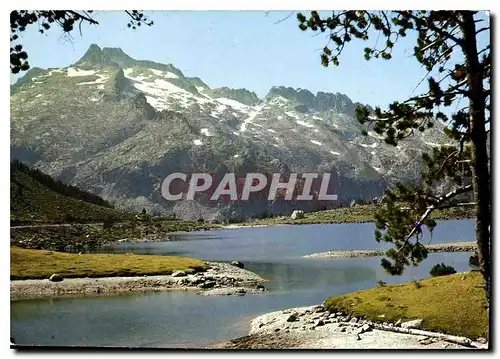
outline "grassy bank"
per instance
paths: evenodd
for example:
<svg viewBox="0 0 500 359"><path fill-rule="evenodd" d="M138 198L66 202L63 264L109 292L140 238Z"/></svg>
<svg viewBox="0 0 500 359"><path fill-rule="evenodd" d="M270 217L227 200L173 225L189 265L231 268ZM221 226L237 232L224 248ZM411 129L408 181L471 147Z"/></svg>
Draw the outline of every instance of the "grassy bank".
<svg viewBox="0 0 500 359"><path fill-rule="evenodd" d="M77 254L25 249L11 246L11 280L18 279L45 279L56 273L66 278L87 277L132 276L170 274L175 270L198 271L206 269L207 265L201 260L171 256L160 256L125 254Z"/></svg>
<svg viewBox="0 0 500 359"><path fill-rule="evenodd" d="M358 205L351 207L345 207L328 210L306 213L304 218L294 220L287 216L276 217L272 218L256 219L246 223L242 223L242 225L262 225L285 224L310 224L333 223L357 223L370 222L374 221L374 214L380 206L371 204L369 205ZM472 218L473 214L471 208L459 207L439 210L432 213L431 217L436 220L455 219Z"/></svg>
<svg viewBox="0 0 500 359"><path fill-rule="evenodd" d="M423 319L423 329L474 338L479 336L485 337L488 326L488 319L485 307L485 295L482 287L483 279L479 272L469 272L420 280L418 284L414 282L402 285L393 285L365 290L327 299L324 304L331 311L339 310L357 317L366 317L373 321L384 322L395 322L399 320Z"/></svg>

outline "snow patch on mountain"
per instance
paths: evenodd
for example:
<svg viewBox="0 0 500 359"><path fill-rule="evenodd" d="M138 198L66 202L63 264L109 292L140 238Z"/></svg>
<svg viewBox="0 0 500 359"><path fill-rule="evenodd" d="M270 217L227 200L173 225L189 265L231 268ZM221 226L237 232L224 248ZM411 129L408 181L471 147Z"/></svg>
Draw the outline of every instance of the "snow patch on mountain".
<svg viewBox="0 0 500 359"><path fill-rule="evenodd" d="M384 139L384 137L379 135L375 132L371 131L368 131L368 135L374 138L382 140Z"/></svg>
<svg viewBox="0 0 500 359"><path fill-rule="evenodd" d="M379 145L378 144L377 142L374 143L370 145L364 144L358 144L361 146L367 148L375 148Z"/></svg>
<svg viewBox="0 0 500 359"><path fill-rule="evenodd" d="M274 96L269 102L268 100L268 104L278 106L282 106L288 104L290 101L281 96Z"/></svg>
<svg viewBox="0 0 500 359"><path fill-rule="evenodd" d="M250 112L248 116L241 125L240 128L240 132L242 132L246 131L246 126L253 121L260 112L263 109L264 105L260 105L253 108L253 111ZM247 108L249 107L247 106L246 106Z"/></svg>
<svg viewBox="0 0 500 359"><path fill-rule="evenodd" d="M84 70L76 68L70 67L67 70L67 76L69 77L88 76L93 75L97 72L94 70Z"/></svg>
<svg viewBox="0 0 500 359"><path fill-rule="evenodd" d="M150 69L151 72L157 76L161 76L167 78L178 78L178 76L170 72L165 72L160 70L154 69Z"/></svg>
<svg viewBox="0 0 500 359"><path fill-rule="evenodd" d="M311 143L316 144L321 146L323 144L321 142L314 140L310 140Z"/></svg>
<svg viewBox="0 0 500 359"><path fill-rule="evenodd" d="M441 144L430 142L426 142L424 143L432 147L440 147L444 145Z"/></svg>
<svg viewBox="0 0 500 359"><path fill-rule="evenodd" d="M208 137L210 137L214 135L210 132L209 132L208 128L202 128L200 131L200 133Z"/></svg>
<svg viewBox="0 0 500 359"><path fill-rule="evenodd" d="M193 142L195 146L196 145L198 146L203 144L201 140L197 139L196 138Z"/></svg>
<svg viewBox="0 0 500 359"><path fill-rule="evenodd" d="M98 78L97 80L93 81L81 82L76 85L84 85L101 84L105 83L109 80L109 76L105 74L101 74L97 73L96 75Z"/></svg>
<svg viewBox="0 0 500 359"><path fill-rule="evenodd" d="M296 123L302 126L310 128L314 128L314 125L313 125L301 120L297 120L299 121L296 121Z"/></svg>
<svg viewBox="0 0 500 359"><path fill-rule="evenodd" d="M234 109L244 112L248 112L250 107L244 104L234 100L226 98L217 98L216 101L229 106L233 108Z"/></svg>

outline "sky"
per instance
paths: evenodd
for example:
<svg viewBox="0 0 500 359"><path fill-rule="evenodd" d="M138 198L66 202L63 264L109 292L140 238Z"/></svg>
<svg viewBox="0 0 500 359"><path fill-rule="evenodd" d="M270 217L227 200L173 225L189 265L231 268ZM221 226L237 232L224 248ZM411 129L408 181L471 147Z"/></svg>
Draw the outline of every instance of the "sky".
<svg viewBox="0 0 500 359"><path fill-rule="evenodd" d="M27 31L21 35L21 42L28 53L30 65L44 68L55 67L65 67L77 61L93 43L103 47L119 47L133 58L173 64L187 76L198 76L212 88L225 86L233 88L246 88L263 98L272 86L283 86L307 89L314 93L320 91L346 94L355 102L383 107L396 100L403 100L424 90L424 86L414 89L426 72L413 57L414 38L408 37L397 43L394 49L392 60L373 59L367 62L363 56L363 48L376 42L376 36L367 42L356 40L346 46L340 60L340 67L323 67L320 62L320 53L328 41L326 33L303 32L298 27L296 12L286 11L149 11L145 12L155 24L151 27L142 27L135 30L127 28L128 16L122 11L96 11L93 16L100 24L96 26L83 24L81 35L77 29L69 36L56 27L41 35L35 26L28 27ZM21 76L11 76L11 84Z"/></svg>

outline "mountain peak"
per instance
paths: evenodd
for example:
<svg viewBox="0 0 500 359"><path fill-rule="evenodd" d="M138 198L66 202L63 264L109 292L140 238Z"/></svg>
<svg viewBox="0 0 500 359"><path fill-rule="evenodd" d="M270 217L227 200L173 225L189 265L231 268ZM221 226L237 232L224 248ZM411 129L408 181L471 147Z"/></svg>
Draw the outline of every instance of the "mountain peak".
<svg viewBox="0 0 500 359"><path fill-rule="evenodd" d="M115 62L108 60L103 51L97 44L91 44L85 53L74 65L80 68L85 69L99 68L108 67L119 67Z"/></svg>
<svg viewBox="0 0 500 359"><path fill-rule="evenodd" d="M121 48L117 47L104 47L102 50L104 57L115 63L120 67L124 67L133 66L133 64L137 61L131 57L124 52Z"/></svg>
<svg viewBox="0 0 500 359"><path fill-rule="evenodd" d="M215 98L222 97L228 98L240 102L249 106L255 105L259 103L259 99L255 93L243 88L238 89L234 89L226 87L217 88L213 89L211 93Z"/></svg>
<svg viewBox="0 0 500 359"><path fill-rule="evenodd" d="M275 96L280 96L286 99L294 102L300 105L304 105L313 109L324 110L335 109L339 111L350 115L354 115L354 105L351 100L347 95L336 93L319 92L315 95L307 89L300 89L302 88L295 89L291 87L279 86L273 86L265 97L268 101Z"/></svg>

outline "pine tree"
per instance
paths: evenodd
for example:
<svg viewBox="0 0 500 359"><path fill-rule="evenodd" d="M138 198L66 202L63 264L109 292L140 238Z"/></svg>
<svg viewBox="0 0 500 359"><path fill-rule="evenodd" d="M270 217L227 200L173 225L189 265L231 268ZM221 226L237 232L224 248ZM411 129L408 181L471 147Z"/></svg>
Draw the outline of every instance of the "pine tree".
<svg viewBox="0 0 500 359"><path fill-rule="evenodd" d="M425 166L420 183L411 186L398 184L384 196L382 208L376 212L375 240L393 243L393 248L387 251L381 265L391 274L401 274L406 266L419 264L427 255L427 251L421 242L423 225L432 230L437 223L429 217L434 210L459 205L465 193L473 195L476 221L475 232L478 249L479 268L484 278L487 300L489 304L491 281L491 252L490 235L491 213L491 187L487 139L490 131L491 60L490 43L480 49L477 41L479 34L490 31L489 19L474 11L333 11L329 17L322 16L313 10L308 18L301 13L297 14L300 29L304 31L328 32L330 41L321 54L321 63L325 66L332 64L337 66L344 47L353 40L368 41L373 35L379 38L374 47L365 47L364 52L365 59L380 58L387 60L392 59L392 51L399 39L413 32L416 39L413 56L427 71L428 91L403 102L392 102L386 111L376 107L373 113L367 107L357 106L356 115L359 122L372 126L375 132L384 136L386 143L396 146L398 142L414 134L416 130L423 132L434 125L436 119L448 125L444 133L455 141L456 145L434 148L432 153L423 156ZM451 181L455 187L450 193L439 193L436 184L443 181ZM458 104L460 99L466 106L454 111L449 106ZM441 107L448 107L450 115L441 111Z"/></svg>

